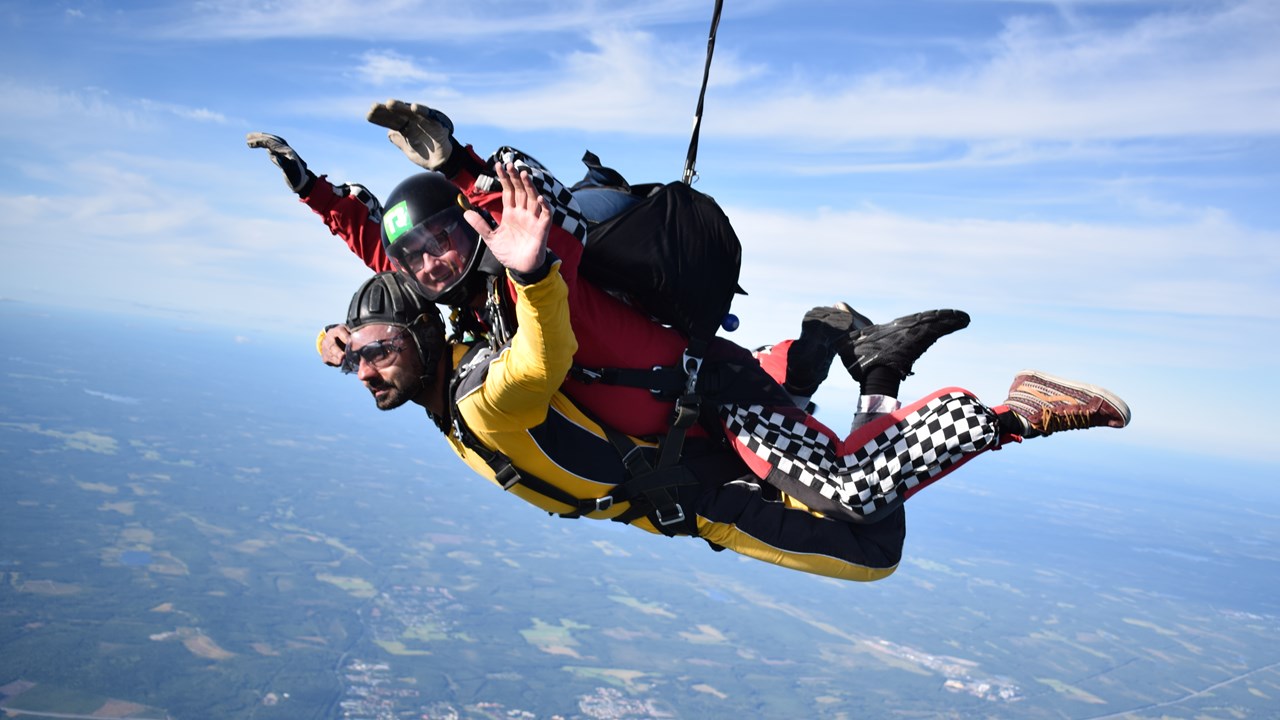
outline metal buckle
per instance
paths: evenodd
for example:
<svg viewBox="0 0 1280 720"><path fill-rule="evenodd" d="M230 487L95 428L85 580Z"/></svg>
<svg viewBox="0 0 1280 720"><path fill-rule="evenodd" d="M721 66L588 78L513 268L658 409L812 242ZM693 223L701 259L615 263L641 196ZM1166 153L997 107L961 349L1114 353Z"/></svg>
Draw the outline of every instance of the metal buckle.
<svg viewBox="0 0 1280 720"><path fill-rule="evenodd" d="M660 398L664 395L667 389L660 387L650 387L649 392L654 396ZM662 365L654 365L651 369L656 378L666 367ZM654 380L653 385L660 385L661 383Z"/></svg>
<svg viewBox="0 0 1280 720"><path fill-rule="evenodd" d="M665 527L681 522L685 520L685 516L681 504L675 504L676 516L677 517L671 518L664 517L661 509L656 509L656 514L658 518L658 524Z"/></svg>
<svg viewBox="0 0 1280 720"><path fill-rule="evenodd" d="M687 350L682 357L682 367L687 374L686 393L692 393L696 386L699 373L703 363L702 357L690 355Z"/></svg>
<svg viewBox="0 0 1280 720"><path fill-rule="evenodd" d="M637 453L642 453L643 449L642 445L635 445L622 457L621 461L624 467L631 475L636 476L651 469L646 459L643 454L637 455Z"/></svg>
<svg viewBox="0 0 1280 720"><path fill-rule="evenodd" d="M509 463L495 473L495 481L501 486L504 491L509 491L512 487L520 482L521 478L519 471L511 464Z"/></svg>
<svg viewBox="0 0 1280 720"><path fill-rule="evenodd" d="M605 511L612 507L614 500L612 496L607 495L595 500L595 508L592 512Z"/></svg>

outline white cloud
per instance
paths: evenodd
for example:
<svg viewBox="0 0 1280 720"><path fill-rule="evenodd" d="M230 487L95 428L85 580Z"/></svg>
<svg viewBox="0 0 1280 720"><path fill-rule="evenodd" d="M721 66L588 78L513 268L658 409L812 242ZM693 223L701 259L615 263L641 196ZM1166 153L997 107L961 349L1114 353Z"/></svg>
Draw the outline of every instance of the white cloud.
<svg viewBox="0 0 1280 720"><path fill-rule="evenodd" d="M442 83L448 79L445 75L427 71L418 66L412 58L387 50L382 51L371 51L362 55L356 71L363 80L376 86L417 83L423 82Z"/></svg>
<svg viewBox="0 0 1280 720"><path fill-rule="evenodd" d="M738 140L769 139L788 151L826 147L830 158L808 170L829 173L966 166L1015 165L1093 153L1132 156L1135 141L1278 134L1280 114L1280 5L1270 0L1241 0L1217 3L1182 3L1137 16L1146 6L1133 2L1121 21L1106 14L1105 5L1067 4L1058 21L1046 15L1010 15L999 35L975 40L944 60L917 55L879 67L850 62L857 72L836 73L847 50L836 46L821 66L794 65L790 57L739 59L730 35L722 35L712 71L705 136ZM689 2L640 3L544 2L516 7L501 3L444 4L422 0L329 3L304 9L290 0L272 3L242 2L210 5L189 30L218 37L333 36L354 39L379 38L380 48L361 54L355 73L362 83L386 90L388 95L447 103L453 117L513 129L581 129L677 137L686 135L705 48L705 35L682 32L676 42L640 29L657 22L705 22L706 6ZM475 43L477 32L489 39L513 35L543 39L529 44L526 64L509 49L496 64L457 65L457 44ZM895 157L869 152L870 145L903 142L907 153L931 141L964 143L970 147L946 158ZM785 9L760 3L732 10L734 19ZM431 18L430 36L406 17ZM352 103L344 98L330 104L348 113ZM850 152L880 160L848 162ZM448 56L448 74L433 69ZM575 49L584 37L590 46Z"/></svg>
<svg viewBox="0 0 1280 720"><path fill-rule="evenodd" d="M183 119L220 124L228 124L228 119L224 114L205 108L195 108L164 102L158 102L145 99L141 99L136 101L142 109L152 113L167 113Z"/></svg>
<svg viewBox="0 0 1280 720"><path fill-rule="evenodd" d="M772 132L812 141L847 142L871 138L924 138L1076 140L1246 133L1274 135L1280 126L1280 92L1280 5L1268 0L1247 0L1215 6L1212 12L1194 8L1149 15L1116 30L1099 24L1078 28L1025 17L1010 18L1003 32L967 66L938 68L928 64L885 68L859 76L787 78L790 87L750 88L751 92L717 102L731 107L712 118L716 132L748 137Z"/></svg>
<svg viewBox="0 0 1280 720"><path fill-rule="evenodd" d="M10 78L0 78L0 111L9 121L0 125L0 136L24 143L33 143L68 150L82 144L98 147L117 133L144 133L157 130L172 118L215 124L227 124L232 121L221 112L202 107L192 107L144 98L118 96L106 89L94 87L72 89L22 83Z"/></svg>
<svg viewBox="0 0 1280 720"><path fill-rule="evenodd" d="M185 37L250 39L324 37L377 38L381 41L428 41L438 44L464 44L503 38L529 37L541 33L580 33L603 27L642 27L688 21L705 22L710 18L711 4L686 0L526 0L518 4L500 0L475 1L462 3L451 0L330 0L321 4L302 0L277 0L268 4L252 0L234 0L226 2L204 4L194 13L185 12L170 25L166 33ZM749 16L771 7L786 6L778 0L738 0L733 10L738 17Z"/></svg>
<svg viewBox="0 0 1280 720"><path fill-rule="evenodd" d="M704 137L732 141L768 140L786 157L823 151L806 163L787 162L793 171L824 174L1018 165L1063 160L1168 159L1193 153L1186 142L1214 143L1225 137L1276 136L1280 125L1280 4L1265 0L1242 0L1228 3L1188 3L1118 23L1086 15L1087 5L1072 8L1070 21L1013 15L998 36L978 40L958 53L969 62L931 60L917 56L893 65L835 74L845 50L835 46L822 66L793 66L788 58L740 58L730 38L721 38L712 70ZM701 36L684 34L677 43L620 21L591 25L589 47L556 53L554 44L532 47L528 65L505 61L493 70L472 66L445 76L431 72L423 58L400 49L367 53L360 72L391 95L440 103L460 124L479 123L513 130L576 129L668 137L687 137L705 46ZM336 112L349 113L351 101L332 102Z"/></svg>
<svg viewBox="0 0 1280 720"><path fill-rule="evenodd" d="M398 90L405 98L430 97L434 103L447 98L446 110L456 122L474 122L511 129L577 129L623 133L670 135L687 135L701 77L694 69L701 67L706 45L664 43L648 32L599 29L589 35L590 48L556 55L554 68L505 69L500 77L470 78L427 88L404 82ZM731 85L762 73L760 66L740 62L732 52L720 52L712 79L712 86Z"/></svg>
<svg viewBox="0 0 1280 720"><path fill-rule="evenodd" d="M1012 298L1029 312L1064 311L1160 313L1183 316L1255 318L1280 318L1280 233L1242 228L1213 210L1156 224L1106 224L982 219L964 216L926 220L870 209L790 213L735 207L729 213L747 249L745 274L787 275L795 292L812 296L813 289L851 286L885 306L908 302L964 302L966 307L1005 312Z"/></svg>
<svg viewBox="0 0 1280 720"><path fill-rule="evenodd" d="M150 126L154 123L137 103L118 102L107 89L92 87L72 90L44 85L23 84L12 78L0 77L0 112L8 121L0 125L0 134L9 137L24 137L34 133L45 136L56 135L66 126L101 123L113 128L127 128L138 129Z"/></svg>
<svg viewBox="0 0 1280 720"><path fill-rule="evenodd" d="M176 164L170 158L102 152L65 165L45 181L53 186L43 194L0 195L0 251L7 260L0 269L0 284L15 295L32 301L182 316L249 329L309 328L329 322L346 307L336 288L354 287L367 272L304 208L290 203L277 178L263 173L261 185L221 182L237 174L214 159L185 158Z"/></svg>

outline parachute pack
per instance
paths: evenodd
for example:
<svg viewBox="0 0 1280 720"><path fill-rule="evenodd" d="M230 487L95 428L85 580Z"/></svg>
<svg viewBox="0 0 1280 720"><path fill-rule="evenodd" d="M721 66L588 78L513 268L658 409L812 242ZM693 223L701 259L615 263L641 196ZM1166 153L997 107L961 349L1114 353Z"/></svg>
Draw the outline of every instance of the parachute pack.
<svg viewBox="0 0 1280 720"><path fill-rule="evenodd" d="M742 246L729 220L715 200L682 182L630 186L618 173L601 165L595 155L589 152L583 158L589 169L587 178L573 187L612 187L640 198L639 202L615 216L590 228L579 269L580 274L601 288L621 293L628 301L662 323L681 331L694 342L708 342L726 320L734 295L745 292L739 287Z"/></svg>

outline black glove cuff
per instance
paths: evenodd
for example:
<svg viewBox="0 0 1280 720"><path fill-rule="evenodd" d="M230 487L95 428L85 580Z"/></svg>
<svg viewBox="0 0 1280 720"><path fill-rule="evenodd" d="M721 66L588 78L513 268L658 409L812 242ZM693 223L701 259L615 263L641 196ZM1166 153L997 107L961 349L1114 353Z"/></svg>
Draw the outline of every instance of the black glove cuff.
<svg viewBox="0 0 1280 720"><path fill-rule="evenodd" d="M527 273L518 273L514 271L509 271L509 274L514 282L520 285L532 285L546 278L550 273L552 269L559 259L554 252L548 249L545 254L544 262L537 268Z"/></svg>
<svg viewBox="0 0 1280 720"><path fill-rule="evenodd" d="M303 199L308 198L312 191L317 180L317 176L308 169L306 172L306 180L302 186L297 191L298 196Z"/></svg>
<svg viewBox="0 0 1280 720"><path fill-rule="evenodd" d="M491 174L491 172L483 162L478 161L470 150L458 141L451 133L449 139L452 146L448 159L437 169L447 178L452 179L465 170L469 171L472 176L477 177L483 174Z"/></svg>

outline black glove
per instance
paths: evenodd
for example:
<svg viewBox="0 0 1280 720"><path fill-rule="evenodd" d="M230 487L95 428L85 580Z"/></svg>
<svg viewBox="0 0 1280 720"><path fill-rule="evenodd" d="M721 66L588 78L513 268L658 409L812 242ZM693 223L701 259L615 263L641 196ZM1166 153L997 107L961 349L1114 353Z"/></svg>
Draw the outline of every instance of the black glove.
<svg viewBox="0 0 1280 720"><path fill-rule="evenodd" d="M246 141L249 148L266 148L272 162L282 170L287 184L292 191L303 197L309 194L316 178L293 148L281 137L265 133L256 132L247 134Z"/></svg>

